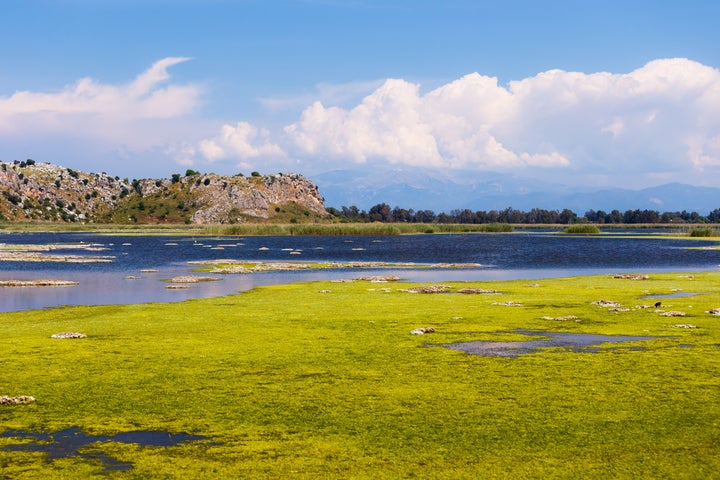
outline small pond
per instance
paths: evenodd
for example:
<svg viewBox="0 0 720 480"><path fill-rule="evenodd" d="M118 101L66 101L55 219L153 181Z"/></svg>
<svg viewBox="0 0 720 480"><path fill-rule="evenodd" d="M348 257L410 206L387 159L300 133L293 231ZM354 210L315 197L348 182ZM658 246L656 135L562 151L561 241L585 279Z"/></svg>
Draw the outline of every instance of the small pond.
<svg viewBox="0 0 720 480"><path fill-rule="evenodd" d="M99 436L89 435L76 428L71 428L51 433L41 433L18 430L8 430L0 434L0 438L8 438L31 439L31 443L22 443L6 445L1 450L10 451L43 452L47 454L47 461L69 457L78 457L100 461L106 471L124 471L132 469L133 463L120 461L102 452L97 444L104 442L136 443L143 447L168 447L191 441L205 440L205 437L181 433L175 434L159 431L139 431L123 432L109 436Z"/></svg>
<svg viewBox="0 0 720 480"><path fill-rule="evenodd" d="M643 336L627 336L554 332L516 331L516 333L534 337L543 337L537 340L516 341L512 342L480 341L462 342L444 345L445 348L462 351L472 355L506 357L516 357L522 354L538 353L550 348L562 348L578 352L598 352L597 347L605 343L633 342L653 340L661 337Z"/></svg>
<svg viewBox="0 0 720 480"><path fill-rule="evenodd" d="M706 292L672 292L674 293L662 294L653 294L644 296L643 298L653 299L662 298L677 298L688 297L707 294Z"/></svg>

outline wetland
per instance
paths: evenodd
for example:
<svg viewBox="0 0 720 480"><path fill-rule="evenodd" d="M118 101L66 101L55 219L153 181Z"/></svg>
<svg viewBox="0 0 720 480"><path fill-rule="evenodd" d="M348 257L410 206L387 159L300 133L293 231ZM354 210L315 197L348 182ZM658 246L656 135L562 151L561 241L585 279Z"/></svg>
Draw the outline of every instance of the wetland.
<svg viewBox="0 0 720 480"><path fill-rule="evenodd" d="M26 285L47 279L78 284L69 288L13 289L0 287L0 311L16 311L64 305L96 305L178 301L231 294L261 286L295 282L340 279L374 274L393 275L408 281L459 281L536 278L642 271L694 271L715 270L720 262L720 250L708 249L720 242L685 238L662 238L646 232L575 236L540 231L503 234L470 233L464 234L378 236L208 236L121 234L82 232L46 232L0 233L0 285ZM167 288L170 279L193 275L204 266L205 272L221 281L196 283L190 288ZM285 265L277 268L260 268L268 265ZM253 271L241 270L244 265Z"/></svg>
<svg viewBox="0 0 720 480"><path fill-rule="evenodd" d="M548 234L485 234L363 238L289 237L145 237L33 234L3 239L0 243L22 245L86 242L109 250L72 253L113 256L112 263L4 262L2 275L12 279L57 278L81 281L73 287L0 288L3 302L19 294L18 309L0 313L0 395L34 400L0 406L0 476L10 478L80 478L98 474L115 478L479 478L711 478L720 468L720 320L719 250L689 248L714 242L637 236L570 237ZM57 291L82 292L71 306L46 302L35 309L27 298L53 296ZM167 292L168 280L181 275L218 277L218 281L190 283L184 290ZM296 270L251 271L257 265L302 261L310 266ZM252 273L211 273L215 267L242 266ZM132 293L102 297L93 305L97 292L128 289ZM661 296L661 305L646 305L648 298ZM667 316L683 313L682 324ZM499 353L486 356L473 348Z"/></svg>

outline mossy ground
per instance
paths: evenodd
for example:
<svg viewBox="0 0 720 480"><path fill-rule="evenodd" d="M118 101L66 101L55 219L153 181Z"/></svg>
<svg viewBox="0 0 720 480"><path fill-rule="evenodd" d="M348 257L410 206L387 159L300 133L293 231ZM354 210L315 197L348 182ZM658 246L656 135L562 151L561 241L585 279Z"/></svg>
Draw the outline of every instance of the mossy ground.
<svg viewBox="0 0 720 480"><path fill-rule="evenodd" d="M399 291L415 284L334 283L324 282L265 287L233 296L168 304L60 308L1 314L0 394L35 396L36 404L0 407L0 423L5 428L51 432L75 426L92 435L144 430L194 433L210 439L166 448L107 442L89 447L135 466L128 472L104 471L98 460L73 456L48 462L43 453L2 450L23 440L0 437L0 476L6 478L78 478L96 474L133 478L712 478L720 469L720 319L705 312L720 305L720 274L652 274L649 280L616 279L605 276L529 281L453 283L454 288L470 286L501 291L500 295L414 294ZM433 345L472 340L515 340L523 338L516 329L652 336L661 338L639 343L605 344L595 353L556 349L510 358L474 356ZM662 299L667 309L687 312L684 318L663 317L653 309L633 309L635 305L655 303L644 294L669 294L677 289L702 295ZM601 299L618 301L632 310L620 313L590 304ZM89 338L70 340L50 339L50 335L63 331L84 332ZM410 335L412 328L434 326L436 334ZM550 321L541 317L577 316L579 321ZM511 307L492 304L509 301L523 304ZM694 329L672 328L678 323L695 325Z"/></svg>

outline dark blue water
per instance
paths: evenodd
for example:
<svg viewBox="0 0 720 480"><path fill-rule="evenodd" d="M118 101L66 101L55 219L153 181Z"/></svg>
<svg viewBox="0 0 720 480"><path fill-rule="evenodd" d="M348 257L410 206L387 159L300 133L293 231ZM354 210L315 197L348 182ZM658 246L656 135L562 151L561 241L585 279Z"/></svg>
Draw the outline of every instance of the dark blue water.
<svg viewBox="0 0 720 480"><path fill-rule="evenodd" d="M298 281L356 277L368 271L348 270L318 270L307 272L270 272L247 275L224 275L220 281L192 285L188 290L167 290L164 281L176 275L192 273L188 261L220 259L282 261L359 261L410 262L422 265L441 263L480 263L484 268L452 270L438 269L394 269L382 271L411 281L474 280L553 277L596 273L716 270L720 261L720 250L687 250L719 243L698 240L649 238L645 236L577 236L525 232L509 234L471 234L415 235L384 237L339 237L221 237L121 236L78 233L0 233L0 244L75 244L81 242L99 244L108 250L96 252L68 249L49 253L113 256L111 263L62 263L0 262L0 278L24 280L46 278L80 281L80 285L72 287L0 288L0 311L13 311L69 304L100 304L178 301L190 298L216 296L239 292L256 286ZM158 269L157 273L140 273L140 269Z"/></svg>

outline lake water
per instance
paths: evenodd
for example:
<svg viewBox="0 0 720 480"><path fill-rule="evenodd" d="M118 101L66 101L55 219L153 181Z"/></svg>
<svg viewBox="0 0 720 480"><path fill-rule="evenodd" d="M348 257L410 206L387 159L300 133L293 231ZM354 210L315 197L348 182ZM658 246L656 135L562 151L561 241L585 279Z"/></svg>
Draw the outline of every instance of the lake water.
<svg viewBox="0 0 720 480"><path fill-rule="evenodd" d="M0 262L0 279L27 280L44 278L79 281L79 286L61 287L0 287L0 311L16 311L63 305L167 302L237 293L257 286L300 281L349 278L380 272L374 269L355 269L272 272L219 276L220 281L195 284L184 290L169 290L163 280L193 272L189 261L224 259L276 261L374 261L428 265L439 263L480 263L482 268L460 269L381 269L382 274L396 275L405 280L426 282L525 279L606 273L670 271L695 271L716 270L720 261L720 250L690 250L686 248L718 245L718 243L698 240L653 238L646 235L618 235L574 236L550 233L520 232L509 234L457 234L374 237L370 236L244 237L119 236L79 233L0 233L0 244L60 244L93 243L106 250L95 252L64 250L55 253L112 256L112 263L96 263ZM158 272L140 273L141 269L156 269Z"/></svg>

